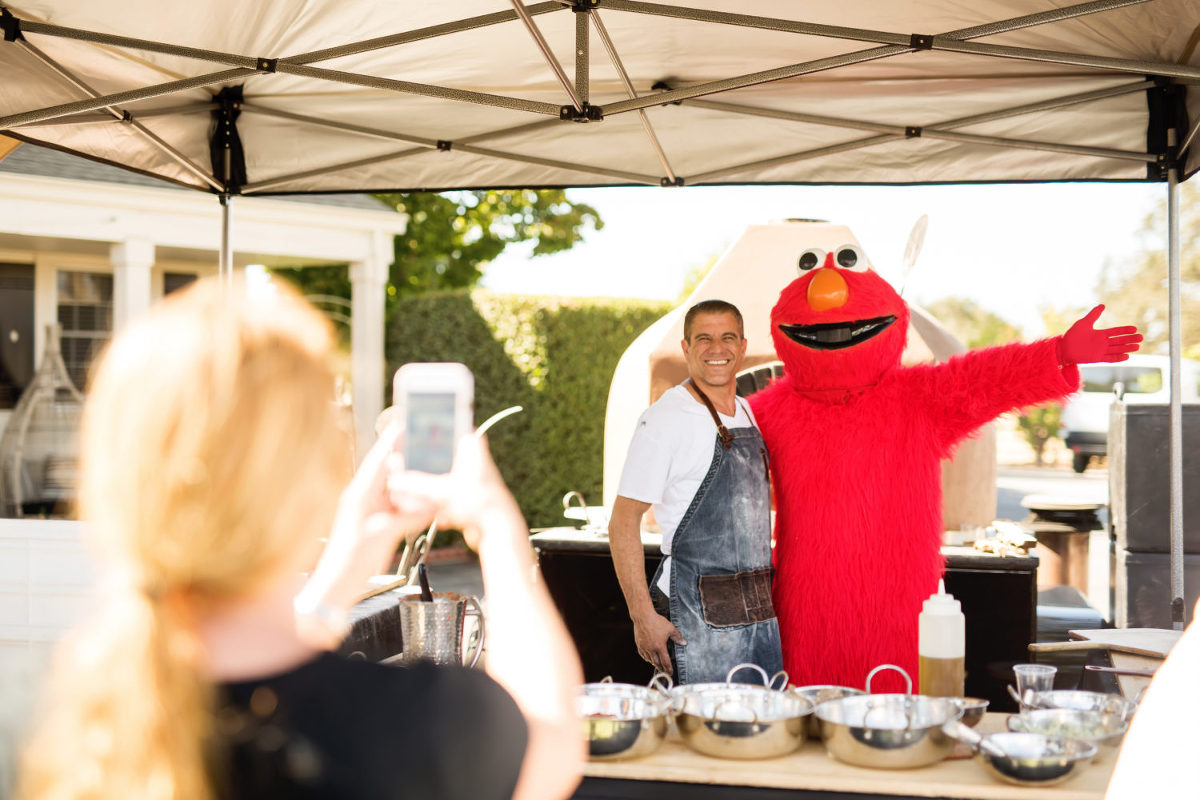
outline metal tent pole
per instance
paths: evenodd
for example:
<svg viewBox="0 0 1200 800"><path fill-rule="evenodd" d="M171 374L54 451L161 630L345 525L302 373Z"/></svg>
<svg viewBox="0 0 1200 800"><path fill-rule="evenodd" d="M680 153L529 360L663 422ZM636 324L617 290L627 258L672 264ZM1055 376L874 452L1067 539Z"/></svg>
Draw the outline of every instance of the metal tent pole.
<svg viewBox="0 0 1200 800"><path fill-rule="evenodd" d="M233 255L231 241L232 211L232 196L228 194L221 194L220 198L221 210L221 233L218 272L220 283L227 288L232 288L233 276Z"/></svg>
<svg viewBox="0 0 1200 800"><path fill-rule="evenodd" d="M1183 463L1181 379L1181 282L1178 169L1173 165L1168 172L1168 255L1170 388L1169 419L1170 537L1171 616L1174 630L1183 630L1185 617L1183 519ZM1168 144L1173 147L1176 143L1176 130L1168 129Z"/></svg>

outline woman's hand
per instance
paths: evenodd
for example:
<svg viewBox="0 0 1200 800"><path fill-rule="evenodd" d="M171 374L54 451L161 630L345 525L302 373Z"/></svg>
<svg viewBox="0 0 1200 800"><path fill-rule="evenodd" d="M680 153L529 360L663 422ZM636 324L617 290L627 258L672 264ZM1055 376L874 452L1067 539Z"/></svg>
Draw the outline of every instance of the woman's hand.
<svg viewBox="0 0 1200 800"><path fill-rule="evenodd" d="M433 507L439 527L461 529L468 546L478 550L485 530L524 528L519 509L489 454L486 442L472 434L462 438L457 448L452 471L444 476L403 470L403 457L395 451L390 457L391 468L387 481L390 498L395 507L418 513ZM490 522L512 522L516 524L496 526Z"/></svg>

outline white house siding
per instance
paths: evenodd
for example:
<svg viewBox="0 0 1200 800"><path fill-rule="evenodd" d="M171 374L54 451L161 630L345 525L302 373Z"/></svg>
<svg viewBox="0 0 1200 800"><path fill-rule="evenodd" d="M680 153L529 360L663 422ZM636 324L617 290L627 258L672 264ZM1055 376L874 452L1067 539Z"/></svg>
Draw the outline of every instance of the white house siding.
<svg viewBox="0 0 1200 800"><path fill-rule="evenodd" d="M0 526L0 797L6 796L11 784L19 745L33 710L41 678L47 670L53 647L68 629L84 618L95 585L97 570L82 541L82 523L60 520L2 520Z"/></svg>

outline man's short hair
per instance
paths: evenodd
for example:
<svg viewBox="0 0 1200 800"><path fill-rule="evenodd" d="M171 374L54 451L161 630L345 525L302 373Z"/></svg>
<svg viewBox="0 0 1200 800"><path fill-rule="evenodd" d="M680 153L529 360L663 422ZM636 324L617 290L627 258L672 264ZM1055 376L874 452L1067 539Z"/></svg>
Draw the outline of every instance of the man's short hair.
<svg viewBox="0 0 1200 800"><path fill-rule="evenodd" d="M695 317L702 314L728 313L733 315L737 321L740 335L744 338L744 321L741 313L736 306L726 301L713 299L700 302L689 308L685 315L684 324L684 339L690 342L690 335Z"/></svg>

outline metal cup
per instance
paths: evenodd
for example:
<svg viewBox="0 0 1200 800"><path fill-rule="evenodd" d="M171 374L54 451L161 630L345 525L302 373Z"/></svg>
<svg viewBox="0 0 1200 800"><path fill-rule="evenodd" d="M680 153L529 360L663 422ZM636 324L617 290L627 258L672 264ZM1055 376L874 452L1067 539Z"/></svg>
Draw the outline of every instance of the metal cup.
<svg viewBox="0 0 1200 800"><path fill-rule="evenodd" d="M476 597L450 592L435 592L433 602L423 601L419 595L404 596L399 599L399 610L403 650L397 661L407 664L420 660L429 660L438 664L475 666L483 649L485 636L482 610ZM465 618L472 615L478 618L478 636L469 644L468 653L464 654Z"/></svg>

